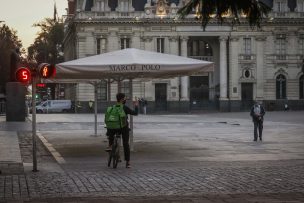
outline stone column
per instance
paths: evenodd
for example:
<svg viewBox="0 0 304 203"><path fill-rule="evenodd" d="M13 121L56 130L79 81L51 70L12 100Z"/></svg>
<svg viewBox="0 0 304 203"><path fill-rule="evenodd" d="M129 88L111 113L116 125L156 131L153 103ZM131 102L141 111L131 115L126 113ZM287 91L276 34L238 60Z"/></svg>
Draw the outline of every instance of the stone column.
<svg viewBox="0 0 304 203"><path fill-rule="evenodd" d="M155 91L153 87L152 80L151 80L147 82L145 82L145 93L144 97L149 101L151 101L155 99ZM153 51L152 44L153 37L149 36L144 36L143 38L142 36L142 41L143 47L141 47L145 50L149 51Z"/></svg>
<svg viewBox="0 0 304 203"><path fill-rule="evenodd" d="M96 48L95 41L95 37L92 35L88 36L86 38L86 45L85 43L86 49L86 53L87 57L89 55L95 55L95 46Z"/></svg>
<svg viewBox="0 0 304 203"><path fill-rule="evenodd" d="M81 58L86 57L86 38L84 34L82 33L78 33L77 36L77 46L76 44L77 48L76 50L77 52L77 58Z"/></svg>
<svg viewBox="0 0 304 203"><path fill-rule="evenodd" d="M220 100L227 100L227 37L225 36L226 37L221 37L219 38L220 42Z"/></svg>
<svg viewBox="0 0 304 203"><path fill-rule="evenodd" d="M230 110L233 111L239 111L240 109L241 104L240 97L239 76L239 65L238 61L239 55L239 48L240 50L239 43L239 37L237 36L232 36L231 38L230 36L229 51L229 92L230 106Z"/></svg>
<svg viewBox="0 0 304 203"><path fill-rule="evenodd" d="M181 79L181 100L188 101L189 101L189 92L188 94L189 88L188 89L189 83L189 76L183 76ZM181 56L186 57L187 57L188 53L187 46L187 44L189 37L184 36L184 37L181 38L182 42L181 40Z"/></svg>
<svg viewBox="0 0 304 203"><path fill-rule="evenodd" d="M177 55L179 54L178 45L178 36L171 36L173 37L169 37L169 44L170 50L170 54Z"/></svg>
<svg viewBox="0 0 304 203"><path fill-rule="evenodd" d="M144 43L144 49L148 51L154 51L152 45L152 43L153 37L150 36L146 36L142 38L142 39Z"/></svg>
<svg viewBox="0 0 304 203"><path fill-rule="evenodd" d="M109 52L119 50L119 39L117 35L117 32L115 31L109 31L109 33L107 41L107 52Z"/></svg>
<svg viewBox="0 0 304 203"><path fill-rule="evenodd" d="M140 38L140 34L138 32L134 32L132 38L131 47L134 48L140 49L141 47L141 45L140 40L141 42Z"/></svg>
<svg viewBox="0 0 304 203"><path fill-rule="evenodd" d="M264 76L263 72L264 68L264 54L266 37L264 36L258 36L255 38L256 42L256 99L261 101L264 100Z"/></svg>
<svg viewBox="0 0 304 203"><path fill-rule="evenodd" d="M170 103L170 110L174 110L178 109L177 103L173 101L179 101L180 96L179 93L179 77L175 77L170 80L171 89L170 87L170 95L169 97L171 102ZM179 37L177 36L172 36L168 38L169 40L169 53L173 55L179 55L178 45Z"/></svg>

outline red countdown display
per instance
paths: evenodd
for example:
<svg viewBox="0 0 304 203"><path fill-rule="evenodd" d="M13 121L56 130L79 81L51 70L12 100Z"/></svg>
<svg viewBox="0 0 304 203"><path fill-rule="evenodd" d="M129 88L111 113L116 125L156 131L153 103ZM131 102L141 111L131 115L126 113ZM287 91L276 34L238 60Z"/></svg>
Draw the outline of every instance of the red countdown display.
<svg viewBox="0 0 304 203"><path fill-rule="evenodd" d="M17 69L15 74L16 80L17 81L22 83L25 84L29 83L31 79L31 72L28 68L24 67L21 67Z"/></svg>

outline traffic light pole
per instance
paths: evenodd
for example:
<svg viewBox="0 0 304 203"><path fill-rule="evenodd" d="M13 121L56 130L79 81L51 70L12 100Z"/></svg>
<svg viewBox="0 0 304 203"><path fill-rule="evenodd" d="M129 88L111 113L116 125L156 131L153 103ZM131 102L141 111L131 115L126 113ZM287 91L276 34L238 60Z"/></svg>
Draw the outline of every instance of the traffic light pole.
<svg viewBox="0 0 304 203"><path fill-rule="evenodd" d="M35 99L36 93L36 75L33 75L32 80L32 137L33 155L33 172L38 172L37 167L37 152L36 135L36 97Z"/></svg>
<svg viewBox="0 0 304 203"><path fill-rule="evenodd" d="M33 159L33 172L38 172L37 167L37 146L36 139L37 141L36 128L36 87L38 78L47 78L51 77L55 75L55 66L51 65L47 63L41 63L38 67L37 69L32 70L32 144L33 150L32 148L33 155L32 153ZM26 78L21 78L24 79Z"/></svg>

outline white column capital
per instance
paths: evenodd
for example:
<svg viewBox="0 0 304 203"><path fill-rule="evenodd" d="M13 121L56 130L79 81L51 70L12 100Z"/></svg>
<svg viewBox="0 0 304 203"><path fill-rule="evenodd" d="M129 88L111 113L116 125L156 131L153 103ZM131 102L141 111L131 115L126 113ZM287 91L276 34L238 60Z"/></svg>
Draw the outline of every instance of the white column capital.
<svg viewBox="0 0 304 203"><path fill-rule="evenodd" d="M177 42L179 38L178 36L170 36L169 39L170 42Z"/></svg>
<svg viewBox="0 0 304 203"><path fill-rule="evenodd" d="M133 31L133 36L139 37L140 35L140 33L136 31Z"/></svg>
<svg viewBox="0 0 304 203"><path fill-rule="evenodd" d="M228 39L230 39L230 41L234 42L232 41L237 41L241 38L238 36L232 36Z"/></svg>
<svg viewBox="0 0 304 203"><path fill-rule="evenodd" d="M141 36L142 41L147 42L151 42L153 38L152 36L143 36L142 38Z"/></svg>
<svg viewBox="0 0 304 203"><path fill-rule="evenodd" d="M189 37L187 36L182 36L181 39L183 41L188 41L189 39Z"/></svg>
<svg viewBox="0 0 304 203"><path fill-rule="evenodd" d="M116 36L117 35L117 31L111 30L108 32L110 36Z"/></svg>
<svg viewBox="0 0 304 203"><path fill-rule="evenodd" d="M224 42L226 42L228 38L228 36L219 36L219 41Z"/></svg>

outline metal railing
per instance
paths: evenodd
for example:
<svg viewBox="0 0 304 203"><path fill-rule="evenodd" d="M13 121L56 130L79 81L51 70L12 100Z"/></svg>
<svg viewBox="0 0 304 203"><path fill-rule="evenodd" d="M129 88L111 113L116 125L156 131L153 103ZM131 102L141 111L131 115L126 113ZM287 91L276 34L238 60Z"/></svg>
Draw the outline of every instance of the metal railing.
<svg viewBox="0 0 304 203"><path fill-rule="evenodd" d="M194 59L208 61L213 62L213 56L188 56L189 58L193 58Z"/></svg>
<svg viewBox="0 0 304 203"><path fill-rule="evenodd" d="M254 54L239 54L239 60L249 61L252 60L256 60L256 55Z"/></svg>

